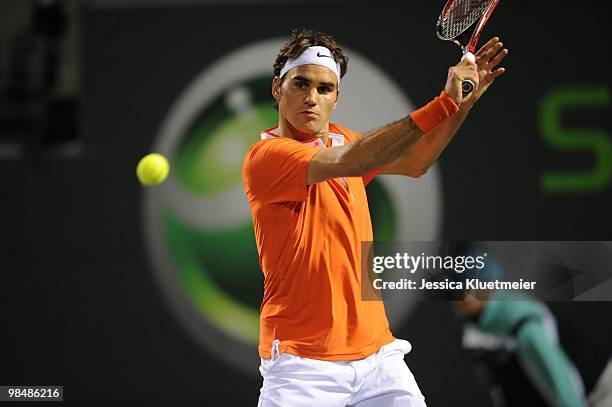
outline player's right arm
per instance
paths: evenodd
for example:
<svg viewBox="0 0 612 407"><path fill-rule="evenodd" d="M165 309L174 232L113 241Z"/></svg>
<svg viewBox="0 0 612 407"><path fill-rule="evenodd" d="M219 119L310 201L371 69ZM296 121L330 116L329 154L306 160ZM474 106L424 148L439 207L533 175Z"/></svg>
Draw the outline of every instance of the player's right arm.
<svg viewBox="0 0 612 407"><path fill-rule="evenodd" d="M323 149L313 156L309 164L307 180L308 185L325 181L334 178L363 176L394 161L416 142L423 134L428 132L459 110L459 106L462 101L461 85L465 79L470 79L477 85L479 81L476 65L472 62L465 60L450 70L444 92L427 105L416 111L404 119L391 123L371 132L367 135L344 146Z"/></svg>
<svg viewBox="0 0 612 407"><path fill-rule="evenodd" d="M343 146L322 149L312 157L309 163L307 181L308 185L325 181L329 179L341 177L354 177L363 176L378 168L390 163L402 154L406 149L417 141L423 134L410 116L388 125L380 129Z"/></svg>

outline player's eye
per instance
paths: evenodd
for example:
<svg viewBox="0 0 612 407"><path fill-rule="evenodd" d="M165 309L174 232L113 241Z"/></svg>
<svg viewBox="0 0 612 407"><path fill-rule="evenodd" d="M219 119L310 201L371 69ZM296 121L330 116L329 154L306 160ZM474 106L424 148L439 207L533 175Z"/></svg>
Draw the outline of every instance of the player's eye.
<svg viewBox="0 0 612 407"><path fill-rule="evenodd" d="M330 92L331 92L331 88L328 86L321 86L319 87L318 88L318 92L321 94L326 94Z"/></svg>
<svg viewBox="0 0 612 407"><path fill-rule="evenodd" d="M307 88L307 84L304 82L296 82L295 85L298 89L305 89Z"/></svg>

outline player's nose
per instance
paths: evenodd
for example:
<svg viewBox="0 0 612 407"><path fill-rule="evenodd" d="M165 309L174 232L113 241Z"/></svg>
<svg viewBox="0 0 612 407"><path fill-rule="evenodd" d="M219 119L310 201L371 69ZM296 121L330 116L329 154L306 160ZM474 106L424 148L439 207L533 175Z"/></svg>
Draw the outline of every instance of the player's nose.
<svg viewBox="0 0 612 407"><path fill-rule="evenodd" d="M310 90L307 94L305 100L304 99L305 104L307 104L311 106L317 104L317 89L313 87Z"/></svg>

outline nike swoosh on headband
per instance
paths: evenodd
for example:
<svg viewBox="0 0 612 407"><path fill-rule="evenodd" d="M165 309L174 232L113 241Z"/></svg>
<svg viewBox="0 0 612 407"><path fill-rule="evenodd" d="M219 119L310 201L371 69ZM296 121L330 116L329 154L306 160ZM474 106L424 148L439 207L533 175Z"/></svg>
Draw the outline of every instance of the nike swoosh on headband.
<svg viewBox="0 0 612 407"><path fill-rule="evenodd" d="M340 83L341 69L340 65L335 61L330 50L328 48L320 46L313 46L306 49L301 55L294 59L288 60L282 68L280 72L279 77L281 78L291 69L298 66L311 64L323 66L331 70L337 78L338 84Z"/></svg>

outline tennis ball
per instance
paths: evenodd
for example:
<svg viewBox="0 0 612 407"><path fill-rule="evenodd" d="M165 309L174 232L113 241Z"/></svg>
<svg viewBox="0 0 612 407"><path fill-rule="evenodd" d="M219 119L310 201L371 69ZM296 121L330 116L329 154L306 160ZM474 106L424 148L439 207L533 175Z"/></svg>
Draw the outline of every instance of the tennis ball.
<svg viewBox="0 0 612 407"><path fill-rule="evenodd" d="M147 186L159 184L165 180L169 172L169 164L167 160L163 155L155 153L147 155L141 159L137 166L136 173L141 184Z"/></svg>

